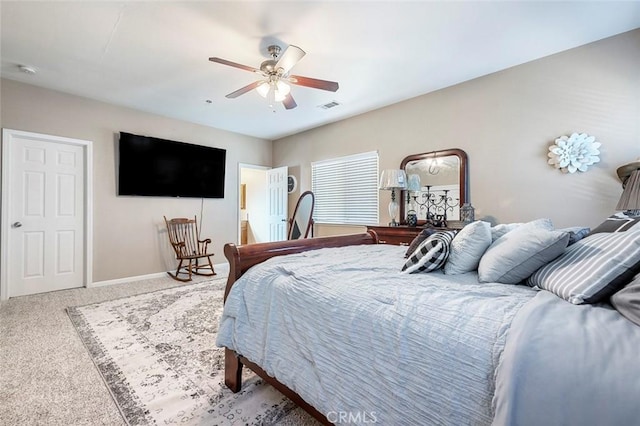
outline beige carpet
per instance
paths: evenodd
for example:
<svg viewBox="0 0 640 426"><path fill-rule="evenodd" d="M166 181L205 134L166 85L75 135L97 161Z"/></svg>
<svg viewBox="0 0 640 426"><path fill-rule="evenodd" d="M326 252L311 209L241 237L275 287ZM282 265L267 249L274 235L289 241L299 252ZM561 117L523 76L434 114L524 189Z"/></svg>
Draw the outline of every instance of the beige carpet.
<svg viewBox="0 0 640 426"><path fill-rule="evenodd" d="M167 277L156 279L88 289L82 288L14 298L0 303L0 425L126 425L116 405L65 311L67 307L85 305L183 285ZM297 408L280 425L306 425L315 423L306 414Z"/></svg>

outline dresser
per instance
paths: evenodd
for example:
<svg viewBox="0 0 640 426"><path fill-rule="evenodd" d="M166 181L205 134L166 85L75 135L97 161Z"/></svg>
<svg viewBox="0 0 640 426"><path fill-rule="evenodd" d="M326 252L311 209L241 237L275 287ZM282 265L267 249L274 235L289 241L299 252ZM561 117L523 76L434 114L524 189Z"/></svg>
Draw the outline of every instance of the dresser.
<svg viewBox="0 0 640 426"><path fill-rule="evenodd" d="M368 226L367 229L375 232L378 236L379 244L403 245L408 246L412 241L424 228L422 227L412 227L401 225L396 227L386 226Z"/></svg>
<svg viewBox="0 0 640 426"><path fill-rule="evenodd" d="M378 244L387 244L407 246L410 245L413 240L424 228L423 226L411 227L405 225L401 225L393 227L382 225L377 226L368 226L367 229L375 232L378 236ZM447 228L436 228L439 230L458 230L462 228L463 224L458 221L452 221Z"/></svg>

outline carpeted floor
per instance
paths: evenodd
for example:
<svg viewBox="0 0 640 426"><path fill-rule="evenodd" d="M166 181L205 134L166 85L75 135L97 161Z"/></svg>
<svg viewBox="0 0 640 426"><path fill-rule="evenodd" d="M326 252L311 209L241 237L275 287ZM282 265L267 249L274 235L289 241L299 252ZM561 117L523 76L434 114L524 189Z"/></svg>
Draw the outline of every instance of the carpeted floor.
<svg viewBox="0 0 640 426"><path fill-rule="evenodd" d="M88 289L82 288L14 298L0 303L0 425L126 425L116 405L65 311L66 307L86 305L183 285L167 277L156 279ZM285 425L309 424L309 418L297 409L280 424Z"/></svg>

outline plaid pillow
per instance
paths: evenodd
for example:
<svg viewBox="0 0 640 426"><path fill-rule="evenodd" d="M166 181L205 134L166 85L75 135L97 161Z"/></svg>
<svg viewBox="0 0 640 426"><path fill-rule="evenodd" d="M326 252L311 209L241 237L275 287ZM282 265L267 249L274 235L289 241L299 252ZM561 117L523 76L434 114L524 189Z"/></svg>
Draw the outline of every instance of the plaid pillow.
<svg viewBox="0 0 640 426"><path fill-rule="evenodd" d="M425 228L413 239L406 252L404 257L407 258L418 248L420 244L430 236L437 232L437 229L433 228Z"/></svg>
<svg viewBox="0 0 640 426"><path fill-rule="evenodd" d="M440 268L444 265L449 255L450 249L450 245L457 231L439 231L432 235L422 242L419 246L409 257L402 268L402 273L426 272L430 272Z"/></svg>

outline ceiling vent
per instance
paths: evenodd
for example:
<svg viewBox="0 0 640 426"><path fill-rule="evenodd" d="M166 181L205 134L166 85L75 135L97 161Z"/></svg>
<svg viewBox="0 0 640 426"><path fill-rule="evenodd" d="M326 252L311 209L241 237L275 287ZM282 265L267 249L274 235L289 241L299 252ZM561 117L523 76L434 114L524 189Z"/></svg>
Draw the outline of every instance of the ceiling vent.
<svg viewBox="0 0 640 426"><path fill-rule="evenodd" d="M326 104L320 105L319 108L324 109L330 109L336 107L340 105L338 102L334 101L333 101Z"/></svg>

